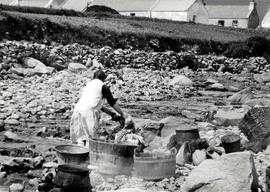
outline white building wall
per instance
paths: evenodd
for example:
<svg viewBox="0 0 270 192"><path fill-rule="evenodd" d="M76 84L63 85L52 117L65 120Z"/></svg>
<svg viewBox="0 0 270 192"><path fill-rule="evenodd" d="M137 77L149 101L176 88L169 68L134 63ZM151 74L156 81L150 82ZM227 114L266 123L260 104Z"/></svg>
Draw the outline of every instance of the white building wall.
<svg viewBox="0 0 270 192"><path fill-rule="evenodd" d="M135 14L136 17L150 17L150 11L140 12L133 11L135 12L132 11L122 12L120 12L122 11L118 12L122 15L129 16L131 16L131 14Z"/></svg>
<svg viewBox="0 0 270 192"><path fill-rule="evenodd" d="M201 0L198 0L189 8L188 13L188 17L187 15L188 21L193 21L193 19L195 23L209 24L208 23L208 13L206 9Z"/></svg>
<svg viewBox="0 0 270 192"><path fill-rule="evenodd" d="M187 18L187 12L166 12L156 11L152 11L152 18L167 19L169 19L177 21L188 21Z"/></svg>
<svg viewBox="0 0 270 192"><path fill-rule="evenodd" d="M270 10L268 10L268 11L262 21L261 27L262 26L264 28L270 28Z"/></svg>
<svg viewBox="0 0 270 192"><path fill-rule="evenodd" d="M248 19L211 19L210 17L209 22L209 24L216 25L218 25L218 21L220 20L224 20L224 26L227 27L233 27L232 24L233 20L237 20L238 22L238 26L235 27L242 28L248 28Z"/></svg>

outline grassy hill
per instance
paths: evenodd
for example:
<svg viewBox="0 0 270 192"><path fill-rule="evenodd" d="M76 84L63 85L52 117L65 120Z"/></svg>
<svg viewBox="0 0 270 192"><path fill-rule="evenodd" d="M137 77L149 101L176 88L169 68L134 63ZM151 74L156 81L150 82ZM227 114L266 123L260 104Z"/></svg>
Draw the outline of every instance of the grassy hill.
<svg viewBox="0 0 270 192"><path fill-rule="evenodd" d="M71 16L66 16L43 14L26 13L10 11L2 11L0 14L1 21L0 30L4 32L0 34L0 38L5 38L19 40L23 39L37 41L39 40L56 41L63 43L71 43L75 42L87 44L94 46L101 46L108 45L117 48L122 48L131 47L143 49L153 49L158 51L165 50L173 50L178 51L186 45L197 45L208 52L222 53L231 42L236 42L243 41L252 36L266 36L267 32L247 29L228 28L210 25L197 24L185 22L178 22L166 20L143 18L137 18L103 14L94 14L87 17Z"/></svg>

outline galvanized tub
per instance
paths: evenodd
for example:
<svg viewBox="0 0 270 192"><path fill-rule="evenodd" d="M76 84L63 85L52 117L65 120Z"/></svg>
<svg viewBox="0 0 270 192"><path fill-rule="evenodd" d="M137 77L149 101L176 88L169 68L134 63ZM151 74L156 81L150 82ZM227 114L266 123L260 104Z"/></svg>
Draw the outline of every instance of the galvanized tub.
<svg viewBox="0 0 270 192"><path fill-rule="evenodd" d="M197 128L180 128L182 129L177 129L176 132L176 140L178 144L182 145L184 142L198 139L200 138L199 132Z"/></svg>
<svg viewBox="0 0 270 192"><path fill-rule="evenodd" d="M55 147L55 151L57 152L57 156L58 164L70 164L79 165L85 167L87 167L89 164L89 152L87 148L81 146L75 145L60 145Z"/></svg>
<svg viewBox="0 0 270 192"><path fill-rule="evenodd" d="M175 175L176 165L176 158L174 154L153 153L139 153L134 155L134 167L133 176L137 177L142 178L145 180L161 180L165 178L169 178Z"/></svg>
<svg viewBox="0 0 270 192"><path fill-rule="evenodd" d="M90 165L92 166L96 166L98 171L103 177L108 178L114 177L118 175L126 175L130 176L131 175L134 162L133 157L134 153L134 149L138 146L127 143L115 143L108 141L104 141L96 139L89 139L89 149Z"/></svg>
<svg viewBox="0 0 270 192"><path fill-rule="evenodd" d="M91 190L90 180L89 175L89 170L78 165L66 164L62 164L64 165L59 165L56 171L56 175L54 180L54 184L58 187L59 187L65 190L65 191L74 192L79 192L77 191L84 192L90 192Z"/></svg>

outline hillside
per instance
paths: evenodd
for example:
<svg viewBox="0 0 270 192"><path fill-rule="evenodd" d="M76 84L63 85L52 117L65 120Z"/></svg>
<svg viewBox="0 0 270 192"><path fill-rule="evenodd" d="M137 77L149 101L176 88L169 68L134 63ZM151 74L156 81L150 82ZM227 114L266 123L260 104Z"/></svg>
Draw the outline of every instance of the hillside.
<svg viewBox="0 0 270 192"><path fill-rule="evenodd" d="M107 45L118 48L131 46L135 48L149 49L170 50L179 51L179 45L198 45L202 47L207 47L211 49L219 49L223 50L229 42L243 41L252 36L266 36L266 33L252 30L229 28L183 22L177 22L165 20L142 18L135 18L119 16L114 16L106 14L98 14L87 17L78 17L38 14L23 13L7 11L2 11L0 16L4 16L1 22L1 31L9 32L0 38L5 38L19 40L31 40L31 38L38 40L46 39L50 41L59 41L65 43L75 42L99 46ZM217 52L216 50L209 51Z"/></svg>

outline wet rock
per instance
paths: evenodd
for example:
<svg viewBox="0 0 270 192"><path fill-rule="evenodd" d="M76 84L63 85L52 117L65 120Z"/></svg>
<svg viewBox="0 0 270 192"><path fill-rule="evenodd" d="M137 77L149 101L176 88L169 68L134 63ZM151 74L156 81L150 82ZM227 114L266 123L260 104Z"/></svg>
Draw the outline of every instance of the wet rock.
<svg viewBox="0 0 270 192"><path fill-rule="evenodd" d="M83 64L77 63L70 63L68 66L68 70L74 73L79 73L79 72L87 70L87 69Z"/></svg>
<svg viewBox="0 0 270 192"><path fill-rule="evenodd" d="M226 154L219 159L211 160L206 160L202 162L199 166L192 170L182 188L184 192L192 191L197 192L210 192L223 191L240 192L244 192L251 191L252 186L254 188L258 187L258 178L255 170L253 156L250 152L238 152L236 153ZM229 185L225 184L229 182Z"/></svg>
<svg viewBox="0 0 270 192"><path fill-rule="evenodd" d="M105 181L102 176L98 173L94 171L91 171L90 176L89 174L90 179L90 183L92 187L96 187L100 185Z"/></svg>
<svg viewBox="0 0 270 192"><path fill-rule="evenodd" d="M192 86L193 82L192 80L191 80L187 77L183 75L178 75L174 77L169 83L169 85L173 85L188 86Z"/></svg>

